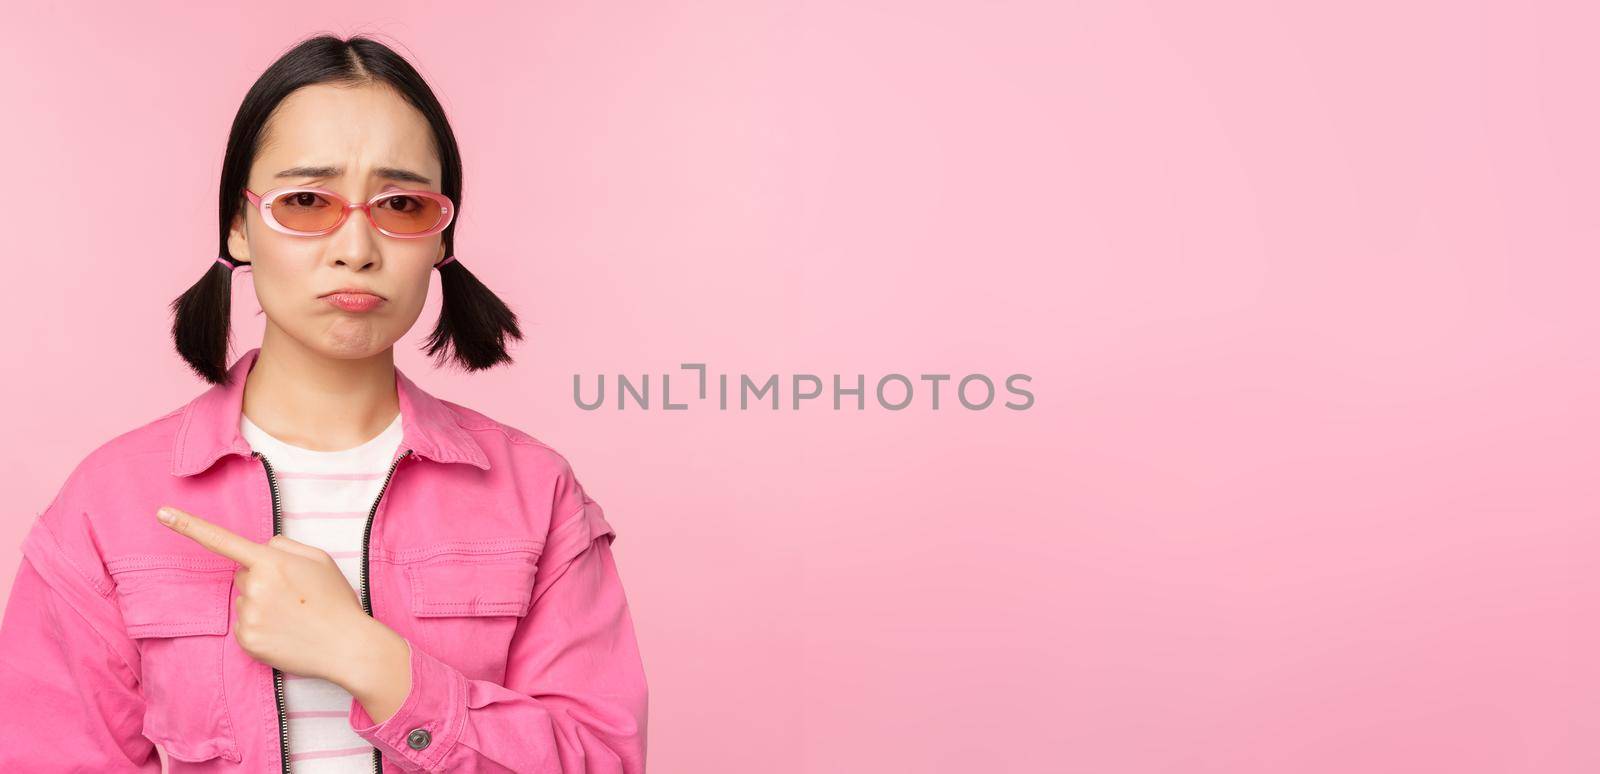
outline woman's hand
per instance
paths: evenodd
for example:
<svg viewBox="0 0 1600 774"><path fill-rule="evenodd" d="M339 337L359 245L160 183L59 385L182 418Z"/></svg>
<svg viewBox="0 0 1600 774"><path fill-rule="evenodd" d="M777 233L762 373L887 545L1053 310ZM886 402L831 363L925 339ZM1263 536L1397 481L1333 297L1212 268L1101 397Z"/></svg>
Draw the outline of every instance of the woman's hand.
<svg viewBox="0 0 1600 774"><path fill-rule="evenodd" d="M358 596L327 552L277 534L263 545L192 514L169 506L157 511L162 523L212 552L238 562L242 566L235 573L235 638L243 649L256 660L290 673L325 679L340 685L356 697L376 721L383 709L396 710L409 689L409 645L401 636L366 614Z"/></svg>

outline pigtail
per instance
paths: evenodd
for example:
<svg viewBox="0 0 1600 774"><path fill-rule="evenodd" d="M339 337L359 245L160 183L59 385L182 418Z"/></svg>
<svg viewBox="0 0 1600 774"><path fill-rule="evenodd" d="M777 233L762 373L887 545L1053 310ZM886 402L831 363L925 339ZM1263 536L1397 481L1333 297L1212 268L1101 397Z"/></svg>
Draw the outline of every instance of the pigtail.
<svg viewBox="0 0 1600 774"><path fill-rule="evenodd" d="M211 384L223 384L227 379L227 353L231 338L231 310L232 278L238 265L225 257L211 263L205 274L170 304L173 320L171 332L179 355L204 379Z"/></svg>
<svg viewBox="0 0 1600 774"><path fill-rule="evenodd" d="M439 366L452 359L469 372L487 369L513 360L506 350L507 339L519 340L523 338L514 312L456 259L452 256L437 266L440 277L442 303L439 318L423 349L427 355L434 357Z"/></svg>

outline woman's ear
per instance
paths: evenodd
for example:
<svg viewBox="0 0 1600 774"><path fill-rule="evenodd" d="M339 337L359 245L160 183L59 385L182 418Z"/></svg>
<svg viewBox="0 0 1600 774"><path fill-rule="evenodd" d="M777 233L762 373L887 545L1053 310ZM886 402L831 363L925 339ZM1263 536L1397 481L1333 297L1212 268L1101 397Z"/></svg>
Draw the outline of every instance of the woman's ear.
<svg viewBox="0 0 1600 774"><path fill-rule="evenodd" d="M230 229L228 241L228 250L232 258L237 262L251 262L248 240L246 218L242 212L234 217Z"/></svg>

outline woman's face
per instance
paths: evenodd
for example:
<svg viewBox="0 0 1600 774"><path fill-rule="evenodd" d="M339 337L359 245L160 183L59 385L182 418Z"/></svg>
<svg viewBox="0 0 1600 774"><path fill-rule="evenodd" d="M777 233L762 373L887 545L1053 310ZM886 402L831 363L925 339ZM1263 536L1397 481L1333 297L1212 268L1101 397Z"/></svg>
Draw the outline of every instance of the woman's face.
<svg viewBox="0 0 1600 774"><path fill-rule="evenodd" d="M259 302L268 319L266 337L285 335L310 350L334 358L361 358L381 353L400 339L421 314L434 264L445 257L442 235L410 239L387 236L378 232L360 210L353 210L336 231L318 237L286 235L267 226L254 206L246 201L229 237L229 251L236 260L249 261ZM262 146L250 172L248 186L256 195L284 186L312 186L330 189L352 202L364 202L382 190L403 189L440 192L441 170L430 127L422 115L389 87L381 85L339 86L321 84L301 88L281 102L264 130ZM386 299L368 311L346 311L320 296L344 288L363 288ZM427 182L384 176L380 169L404 170L424 178Z"/></svg>

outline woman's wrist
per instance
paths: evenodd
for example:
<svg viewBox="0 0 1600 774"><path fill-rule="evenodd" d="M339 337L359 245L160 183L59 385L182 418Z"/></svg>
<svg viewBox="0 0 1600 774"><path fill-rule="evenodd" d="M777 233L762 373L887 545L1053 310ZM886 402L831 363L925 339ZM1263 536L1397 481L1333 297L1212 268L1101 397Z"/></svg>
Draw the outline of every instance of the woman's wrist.
<svg viewBox="0 0 1600 774"><path fill-rule="evenodd" d="M411 647L407 640L392 629L375 619L363 615L335 674L330 680L341 686L359 702L375 722L382 722L394 714L403 703L411 688Z"/></svg>

